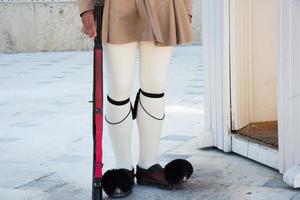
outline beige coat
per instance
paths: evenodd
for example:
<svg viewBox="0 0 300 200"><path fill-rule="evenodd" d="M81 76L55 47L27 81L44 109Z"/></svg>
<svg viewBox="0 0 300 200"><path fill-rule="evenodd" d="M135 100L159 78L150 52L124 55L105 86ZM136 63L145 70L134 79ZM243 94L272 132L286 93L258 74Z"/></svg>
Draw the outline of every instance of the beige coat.
<svg viewBox="0 0 300 200"><path fill-rule="evenodd" d="M118 44L136 41L155 41L155 45L160 46L174 46L180 44L192 43L192 29L189 20L188 14L192 15L192 0L105 0L103 17L102 36L102 43L113 43ZM79 10L80 14L85 11L94 9L95 0L78 0Z"/></svg>

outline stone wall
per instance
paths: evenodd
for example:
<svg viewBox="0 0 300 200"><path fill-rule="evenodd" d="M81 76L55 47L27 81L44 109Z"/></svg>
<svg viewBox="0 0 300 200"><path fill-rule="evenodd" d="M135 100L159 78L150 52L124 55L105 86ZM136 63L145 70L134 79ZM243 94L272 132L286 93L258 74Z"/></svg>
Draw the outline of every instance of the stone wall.
<svg viewBox="0 0 300 200"><path fill-rule="evenodd" d="M195 42L200 43L202 43L202 10L201 6L202 4L202 0L193 0L193 33Z"/></svg>
<svg viewBox="0 0 300 200"><path fill-rule="evenodd" d="M91 49L93 45L92 40L88 38L80 32L81 24L81 20L79 16L77 4L76 4L75 0L45 0L41 1L37 0L1 0L0 5L0 52L25 52L48 51L77 50ZM201 42L201 34L200 4L200 0L194 0L194 20L193 27L196 42Z"/></svg>

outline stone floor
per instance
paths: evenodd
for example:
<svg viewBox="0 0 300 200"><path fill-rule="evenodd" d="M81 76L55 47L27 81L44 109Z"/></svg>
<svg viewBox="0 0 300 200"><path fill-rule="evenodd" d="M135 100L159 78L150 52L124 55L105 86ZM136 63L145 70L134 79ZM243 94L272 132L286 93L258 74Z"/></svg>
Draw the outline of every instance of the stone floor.
<svg viewBox="0 0 300 200"><path fill-rule="evenodd" d="M87 101L91 100L92 78L92 52L78 52L71 52L4 54L0 54L0 172L0 200L90 200L92 165L91 104ZM194 164L195 173L181 191L166 191L148 187L136 186L131 196L126 199L145 199L154 200L158 199L229 200L242 200L246 199L265 200L300 200L300 191L289 189L282 181L282 176L276 171L257 163L234 154L226 154L214 148L198 149L198 137L203 131L203 76L202 47L196 45L175 48L169 70L167 90L166 115L160 149L162 165L175 158L184 158L189 160ZM104 169L106 170L114 165L110 142L105 130L104 137ZM134 122L132 149L135 165L138 155L138 136L136 124ZM136 67L135 87L132 91L132 101L138 88L138 67Z"/></svg>

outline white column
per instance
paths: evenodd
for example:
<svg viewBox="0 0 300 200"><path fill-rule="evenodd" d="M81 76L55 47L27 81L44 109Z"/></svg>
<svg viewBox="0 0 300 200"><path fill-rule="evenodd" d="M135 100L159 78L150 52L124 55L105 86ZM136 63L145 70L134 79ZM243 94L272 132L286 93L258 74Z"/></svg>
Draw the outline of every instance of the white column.
<svg viewBox="0 0 300 200"><path fill-rule="evenodd" d="M205 84L205 116L207 137L211 139L211 145L215 146L224 151L227 152L231 151L231 143L230 136L231 132L230 121L230 101L229 58L229 0L203 0L203 30L204 62Z"/></svg>
<svg viewBox="0 0 300 200"><path fill-rule="evenodd" d="M279 104L278 102L279 125L279 139L281 162L280 171L285 172L284 179L286 183L295 188L300 188L300 36L300 0L280 0L280 19L281 17L280 26L280 56L278 69L279 73L278 90L278 96Z"/></svg>

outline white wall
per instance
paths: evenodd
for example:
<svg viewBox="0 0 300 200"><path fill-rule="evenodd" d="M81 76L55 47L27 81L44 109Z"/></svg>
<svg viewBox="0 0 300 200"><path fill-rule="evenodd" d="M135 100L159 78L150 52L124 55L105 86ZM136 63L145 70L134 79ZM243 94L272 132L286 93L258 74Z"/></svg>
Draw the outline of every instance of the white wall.
<svg viewBox="0 0 300 200"><path fill-rule="evenodd" d="M269 121L273 121L277 120L277 73L278 51L278 39L279 15L278 0L251 0L251 11L252 9L251 18L251 29L252 39L251 37L252 45L251 49L252 59L252 109L252 122Z"/></svg>
<svg viewBox="0 0 300 200"><path fill-rule="evenodd" d="M67 50L89 49L93 47L93 42L88 38L82 35L80 31L81 24L81 20L78 13L78 9L75 0L45 0L41 1L37 0L32 1L30 0L2 0L0 4L0 52L48 51ZM196 42L201 42L201 0L194 0L194 13L193 20L194 38Z"/></svg>
<svg viewBox="0 0 300 200"><path fill-rule="evenodd" d="M237 130L247 125L252 122L273 121L277 120L277 73L278 47L279 9L277 0L233 0L231 3L231 29L230 33L231 53L231 69L232 117L232 129Z"/></svg>

